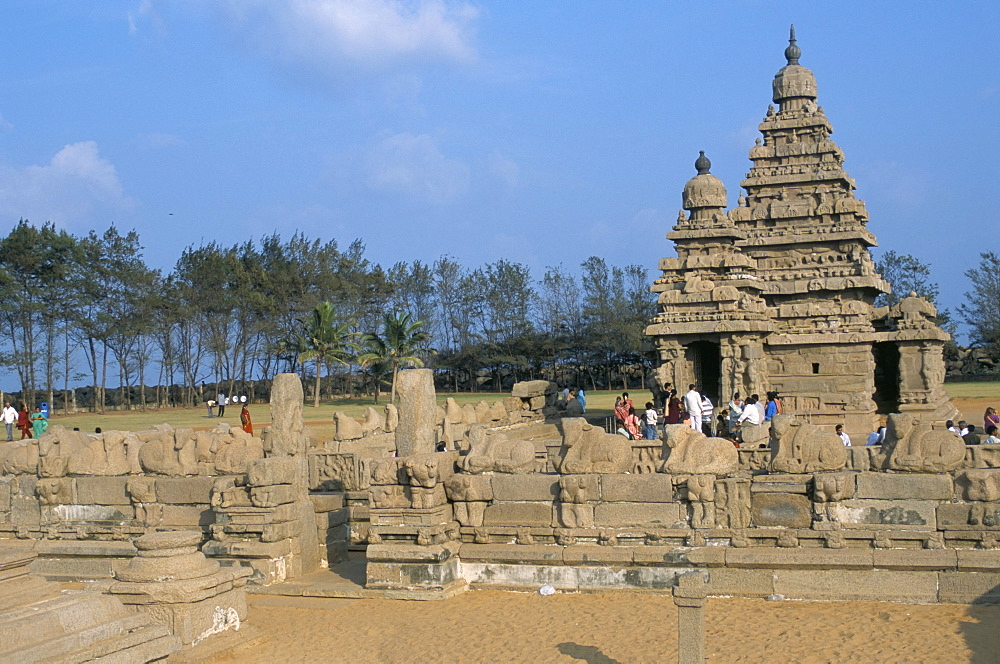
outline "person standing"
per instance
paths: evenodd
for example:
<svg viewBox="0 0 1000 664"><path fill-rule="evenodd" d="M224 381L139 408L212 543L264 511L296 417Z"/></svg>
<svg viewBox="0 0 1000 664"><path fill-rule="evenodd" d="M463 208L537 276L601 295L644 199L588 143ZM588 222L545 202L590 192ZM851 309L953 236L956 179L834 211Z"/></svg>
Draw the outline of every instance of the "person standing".
<svg viewBox="0 0 1000 664"><path fill-rule="evenodd" d="M220 391L217 395L216 402L217 400L217 417L223 417L228 400L225 394Z"/></svg>
<svg viewBox="0 0 1000 664"><path fill-rule="evenodd" d="M253 435L253 429L251 416L246 403L243 403L240 415L242 428L247 434Z"/></svg>
<svg viewBox="0 0 1000 664"><path fill-rule="evenodd" d="M681 422L681 414L682 406L680 398L677 397L677 391L672 389L671 388L669 395L668 402L667 400L665 423L668 424L677 424Z"/></svg>
<svg viewBox="0 0 1000 664"><path fill-rule="evenodd" d="M701 408L702 432L709 436L714 436L714 420L713 416L714 412L714 405L706 394L702 393L701 396Z"/></svg>
<svg viewBox="0 0 1000 664"><path fill-rule="evenodd" d="M735 435L738 429L738 422L743 410L743 402L740 397L740 393L736 392L728 405L728 431L730 435Z"/></svg>
<svg viewBox="0 0 1000 664"><path fill-rule="evenodd" d="M586 413L586 398L585 393L583 387L577 389L576 394L576 398L580 403L582 413Z"/></svg>
<svg viewBox="0 0 1000 664"><path fill-rule="evenodd" d="M988 407L985 412L984 417L984 431L988 430L991 426L1000 428L1000 415L998 415L996 409L992 407Z"/></svg>
<svg viewBox="0 0 1000 664"><path fill-rule="evenodd" d="M645 422L644 437L648 440L654 440L658 439L658 415L652 402L647 402L645 413Z"/></svg>
<svg viewBox="0 0 1000 664"><path fill-rule="evenodd" d="M26 438L32 438L32 428L31 419L26 404L22 404L21 409L18 414L17 427L22 433L21 438L22 440Z"/></svg>
<svg viewBox="0 0 1000 664"><path fill-rule="evenodd" d="M764 420L770 422L774 416L781 413L780 404L778 397L777 392L769 392L766 394L767 398L767 402L765 408L765 415Z"/></svg>
<svg viewBox="0 0 1000 664"><path fill-rule="evenodd" d="M839 436L845 447L851 447L852 445L851 441L848 435L844 432L842 424L836 424L835 430L838 436Z"/></svg>
<svg viewBox="0 0 1000 664"><path fill-rule="evenodd" d="M46 432L48 424L47 418L45 416L41 411L40 407L36 406L34 412L31 416L32 430L35 438L40 438Z"/></svg>
<svg viewBox="0 0 1000 664"><path fill-rule="evenodd" d="M695 384L689 384L689 392L685 394L683 401L686 412L690 415L689 426L696 431L701 431L701 407L702 399L700 394L695 388Z"/></svg>
<svg viewBox="0 0 1000 664"><path fill-rule="evenodd" d="M1 416L6 428L7 441L13 441L13 429L18 420L18 414L17 410L13 408L10 402L6 402L2 412Z"/></svg>

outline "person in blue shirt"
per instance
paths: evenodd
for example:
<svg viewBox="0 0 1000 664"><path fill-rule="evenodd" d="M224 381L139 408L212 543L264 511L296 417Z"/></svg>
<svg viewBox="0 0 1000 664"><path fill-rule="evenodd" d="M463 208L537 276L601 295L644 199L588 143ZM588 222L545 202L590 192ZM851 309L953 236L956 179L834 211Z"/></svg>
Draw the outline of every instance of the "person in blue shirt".
<svg viewBox="0 0 1000 664"><path fill-rule="evenodd" d="M586 397L583 388L577 388L575 397L580 403L581 409L584 414L586 411Z"/></svg>
<svg viewBox="0 0 1000 664"><path fill-rule="evenodd" d="M780 401L778 397L778 392L767 392L767 402L765 408L765 421L771 421L774 416L782 412Z"/></svg>

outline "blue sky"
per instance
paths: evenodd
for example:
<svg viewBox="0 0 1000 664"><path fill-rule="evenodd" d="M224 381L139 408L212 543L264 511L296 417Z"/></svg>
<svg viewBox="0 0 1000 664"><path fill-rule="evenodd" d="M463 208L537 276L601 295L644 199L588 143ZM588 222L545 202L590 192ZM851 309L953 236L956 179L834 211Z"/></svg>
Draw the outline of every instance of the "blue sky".
<svg viewBox="0 0 1000 664"><path fill-rule="evenodd" d="M449 254L471 267L503 257L528 264L539 277L546 264L575 267L589 255L648 266L653 277L658 258L674 253L664 235L674 220L698 150L706 150L734 205L782 57L789 24L795 22L804 65L815 71L823 104L882 249L911 253L930 263L945 306L958 305L967 286L962 274L984 250L996 249L1000 98L999 3L739 2L398 2L390 0L107 0L95 3L6 0L0 26L0 217L8 229L22 217L82 234L114 224L140 232L150 264L168 269L186 246L214 240L229 244L276 231L366 243L369 257L386 265Z"/></svg>

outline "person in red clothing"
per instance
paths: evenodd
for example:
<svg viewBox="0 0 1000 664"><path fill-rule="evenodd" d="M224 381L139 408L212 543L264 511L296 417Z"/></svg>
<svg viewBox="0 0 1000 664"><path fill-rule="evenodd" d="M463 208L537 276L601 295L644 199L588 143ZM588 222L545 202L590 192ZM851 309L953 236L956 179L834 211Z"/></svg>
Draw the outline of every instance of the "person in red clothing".
<svg viewBox="0 0 1000 664"><path fill-rule="evenodd" d="M21 439L29 438L33 438L32 428L32 424L26 404L22 404L18 414L17 427L22 433Z"/></svg>
<svg viewBox="0 0 1000 664"><path fill-rule="evenodd" d="M677 395L676 390L671 390L667 406L667 412L665 420L666 424L676 424L681 422L681 402Z"/></svg>
<svg viewBox="0 0 1000 664"><path fill-rule="evenodd" d="M253 435L253 430L251 417L246 403L244 403L242 407L240 416L241 420L242 428L247 434Z"/></svg>

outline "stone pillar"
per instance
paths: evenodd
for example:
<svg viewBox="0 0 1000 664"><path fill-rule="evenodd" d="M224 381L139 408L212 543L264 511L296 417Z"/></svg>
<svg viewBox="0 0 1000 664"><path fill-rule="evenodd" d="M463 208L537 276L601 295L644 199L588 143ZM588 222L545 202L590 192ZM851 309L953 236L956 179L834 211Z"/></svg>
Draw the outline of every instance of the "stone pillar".
<svg viewBox="0 0 1000 664"><path fill-rule="evenodd" d="M165 623L172 634L179 637L185 646L193 646L212 635L231 629L238 630L247 613L247 601L244 586L252 570L242 567L221 568L218 562L207 558L196 548L203 538L201 531L150 532L134 541L139 554L125 568L115 574L116 581L110 584L107 591L132 609L148 614Z"/></svg>
<svg viewBox="0 0 1000 664"><path fill-rule="evenodd" d="M397 393L399 397L399 422L396 432L396 441L397 455L401 457L419 454L431 453L435 451L436 438L437 410L433 380L433 372L429 369L408 369L399 372L397 376Z"/></svg>
<svg viewBox="0 0 1000 664"><path fill-rule="evenodd" d="M704 610L707 594L708 573L703 571L693 571L677 575L677 585L672 588L674 602L678 609L678 664L702 664L704 660L705 630L704 625Z"/></svg>

